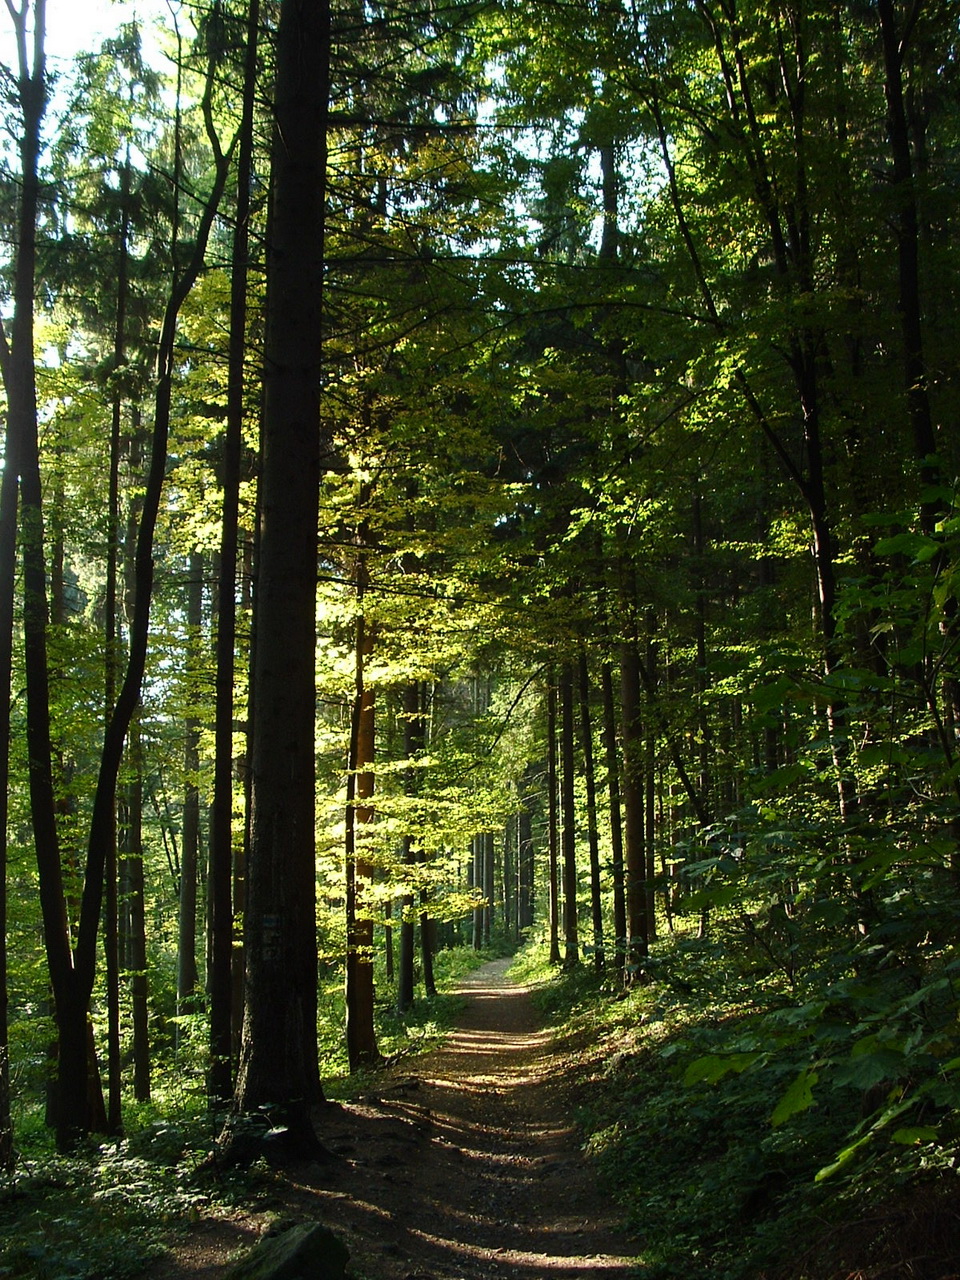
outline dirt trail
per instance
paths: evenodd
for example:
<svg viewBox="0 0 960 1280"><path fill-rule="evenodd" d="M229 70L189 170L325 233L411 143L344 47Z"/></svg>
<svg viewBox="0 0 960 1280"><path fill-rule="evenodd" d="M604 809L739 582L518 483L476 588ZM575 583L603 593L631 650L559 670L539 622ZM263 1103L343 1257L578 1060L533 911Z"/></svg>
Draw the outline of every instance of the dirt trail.
<svg viewBox="0 0 960 1280"><path fill-rule="evenodd" d="M337 1160L292 1174L284 1183L271 1210L293 1220L320 1219L344 1239L351 1252L351 1270L364 1280L623 1280L634 1274L628 1240L616 1230L616 1213L598 1192L568 1116L569 1063L554 1051L526 988L507 982L505 960L487 964L468 977L460 988L467 1000L456 1030L439 1049L377 1079L374 1096L322 1112L317 1129ZM215 1275L228 1254L253 1241L265 1225L263 1213L196 1227L173 1263L153 1271L154 1280L184 1280Z"/></svg>

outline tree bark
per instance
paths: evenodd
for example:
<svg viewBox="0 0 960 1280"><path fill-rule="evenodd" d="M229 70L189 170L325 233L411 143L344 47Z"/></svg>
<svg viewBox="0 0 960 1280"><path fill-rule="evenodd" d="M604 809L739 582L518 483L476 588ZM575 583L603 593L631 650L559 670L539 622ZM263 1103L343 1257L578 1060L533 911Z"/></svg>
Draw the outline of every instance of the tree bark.
<svg viewBox="0 0 960 1280"><path fill-rule="evenodd" d="M125 923L123 957L130 992L133 1037L134 1096L138 1102L150 1101L151 1085L145 899L145 884L142 835L143 807L142 745L138 711L132 720L129 737L129 759L133 774L127 788L120 852L123 916Z"/></svg>
<svg viewBox="0 0 960 1280"><path fill-rule="evenodd" d="M9 754L16 561L17 508L19 469L14 437L8 428L5 441L3 471L0 481L0 1171L10 1172L15 1160L10 1102L10 1078L8 1016L7 880L10 758ZM0 329L0 362L4 384L8 385L9 354L4 335Z"/></svg>
<svg viewBox="0 0 960 1280"><path fill-rule="evenodd" d="M625 966L627 929L624 864L623 824L621 807L620 762L619 758L613 671L612 664L605 661L601 670L601 683L604 717L603 737L607 771L607 785L612 856L613 907L616 965L622 976Z"/></svg>
<svg viewBox="0 0 960 1280"><path fill-rule="evenodd" d="M559 811L557 757L557 689L552 670L548 675L547 702L547 789L548 811L548 895L549 963L558 965L561 960L559 941L560 908L559 910Z"/></svg>
<svg viewBox="0 0 960 1280"><path fill-rule="evenodd" d="M243 94L236 173L235 226L231 254L230 331L228 358L227 410L221 463L222 503L217 602L213 796L211 801L208 889L209 950L207 982L210 1012L210 1065L207 1078L208 1095L215 1100L229 1098L233 1081L233 1029L238 1011L234 1009L233 949L234 905L232 900L233 846L234 685L237 626L237 581L239 530L239 511L244 405L250 203L259 21L259 0L250 0L247 24Z"/></svg>
<svg viewBox="0 0 960 1280"><path fill-rule="evenodd" d="M315 678L318 497L322 459L330 444L321 441L320 413L324 208L329 69L329 5L282 0L279 14L272 165L274 202L267 265L267 328L265 358L256 649L253 679L256 714L251 750L252 808L244 939L246 960L244 1025L234 1105L241 1113L270 1103L282 1109L293 1132L309 1149L317 1146L308 1108L322 1099L317 1057L317 982L315 852Z"/></svg>
<svg viewBox="0 0 960 1280"><path fill-rule="evenodd" d="M559 694L561 725L561 786L560 793L563 901L564 967L571 968L577 965L579 958L578 914L578 884L576 854L574 695L573 667L566 661L561 668L559 683Z"/></svg>
<svg viewBox="0 0 960 1280"><path fill-rule="evenodd" d="M196 951L197 935L197 894L200 842L200 794L198 780L200 764L200 725L192 705L199 696L197 669L202 647L204 555L197 551L189 557L187 592L187 628L188 699L191 705L185 720L184 767L186 778L184 799L178 923L177 982L177 1012L186 1012L195 996L199 980Z"/></svg>
<svg viewBox="0 0 960 1280"><path fill-rule="evenodd" d="M590 701L590 685L588 661L585 650L581 649L578 671L579 679L580 720L587 807L587 831L589 855L591 895L591 915L594 964L598 972L602 972L605 964L603 933L602 892L600 866L597 806L597 791L594 767L593 734Z"/></svg>
<svg viewBox="0 0 960 1280"><path fill-rule="evenodd" d="M623 779L623 795L625 818L624 847L626 914L627 930L625 979L632 983L639 975L648 950L648 937L646 903L646 875L642 744L643 740L640 710L640 664L636 637L623 644L621 662L621 680Z"/></svg>
<svg viewBox="0 0 960 1280"><path fill-rule="evenodd" d="M416 756L425 746L426 722L424 711L425 689L421 681L411 681L403 688L403 726L404 754L407 764L404 775L404 794L411 800L417 795L419 788L419 772L416 766ZM414 915L415 895L411 892L404 896L402 907L403 912L400 930L399 971L397 991L397 1007L401 1013L410 1008L414 1001L414 972L415 928ZM412 836L407 832L403 838L403 862L411 876L420 859L420 852Z"/></svg>
<svg viewBox="0 0 960 1280"><path fill-rule="evenodd" d="M379 1061L374 1020L373 922L364 891L372 882L372 865L363 848L363 829L373 822L373 810L369 803L374 793L375 725L375 697L365 678L366 660L373 649L373 636L361 612L357 620L356 678L348 773L346 824L346 916L347 938L346 971L346 1038L350 1071Z"/></svg>

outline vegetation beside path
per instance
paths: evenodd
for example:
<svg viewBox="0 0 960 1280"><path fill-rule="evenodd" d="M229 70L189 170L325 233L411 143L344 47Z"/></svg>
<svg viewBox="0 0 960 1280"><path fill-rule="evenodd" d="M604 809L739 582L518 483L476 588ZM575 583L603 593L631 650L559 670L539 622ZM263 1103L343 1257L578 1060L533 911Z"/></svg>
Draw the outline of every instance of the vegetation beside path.
<svg viewBox="0 0 960 1280"><path fill-rule="evenodd" d="M812 975L800 1000L770 972L739 962L720 929L707 941L670 939L651 956L650 979L623 993L585 966L561 972L545 962L545 952L528 951L514 971L539 985L539 1000L567 1050L579 1054L578 1118L604 1187L622 1205L644 1261L647 1280L708 1276L713 1280L944 1280L960 1271L960 1194L949 1051L954 1013L945 968L916 983L917 974L887 972L851 983L845 1005L822 971L817 996Z"/></svg>
<svg viewBox="0 0 960 1280"><path fill-rule="evenodd" d="M603 1188L621 1204L650 1280L697 1276L735 1280L878 1280L889 1276L941 1280L960 1270L960 1197L948 1086L949 1062L933 1065L933 1051L950 1041L949 963L908 994L903 972L863 980L843 1004L813 999L812 984L799 1001L770 971L733 962L721 928L708 940L674 938L657 945L647 979L625 992L584 964L568 971L549 964L546 949L532 945L515 960L511 974L536 987L536 998L555 1033L560 1054L575 1063L576 1088L570 1099ZM25 1128L20 1164L0 1193L0 1275L55 1280L116 1280L139 1275L174 1235L198 1220L277 1200L284 1175L262 1160L211 1179L197 1176L217 1131L218 1118L202 1109L199 1094L169 1092L159 1103L138 1113L124 1141L90 1147L70 1157L54 1154L41 1123ZM470 967L492 956L465 948L445 954L441 967L445 992L401 1020L383 1003L380 1039L396 1063L434 1045L455 1016L458 1000L450 991ZM345 1099L369 1088L376 1073L352 1076L331 1056L327 1092ZM905 991L874 1018L871 1042L863 1031L882 984Z"/></svg>

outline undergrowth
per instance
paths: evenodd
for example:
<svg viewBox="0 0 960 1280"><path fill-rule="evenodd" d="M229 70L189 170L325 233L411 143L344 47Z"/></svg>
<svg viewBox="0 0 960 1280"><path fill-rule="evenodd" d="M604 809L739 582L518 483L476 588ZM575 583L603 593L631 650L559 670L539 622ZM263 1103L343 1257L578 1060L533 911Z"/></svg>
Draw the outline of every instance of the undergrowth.
<svg viewBox="0 0 960 1280"><path fill-rule="evenodd" d="M536 946L519 958L513 974L534 985L539 1005L579 1058L578 1116L604 1185L624 1208L628 1226L639 1240L645 1280L708 1276L713 1280L750 1280L880 1274L946 1275L944 1250L960 1253L960 1236L938 1245L932 1271L895 1269L888 1257L869 1273L855 1260L832 1264L817 1241L829 1235L844 1237L843 1225L883 1212L920 1188L934 1187L938 1198L956 1195L958 1153L957 1028L953 966L946 957L933 958L921 977L866 966L823 968L800 986L769 970L734 970L720 928L710 940L672 938L656 946L642 982L625 992L615 978L599 976L586 964L567 972L548 966L545 949Z"/></svg>
<svg viewBox="0 0 960 1280"><path fill-rule="evenodd" d="M278 1174L260 1161L250 1167L219 1170L215 1179L203 1170L225 1116L207 1110L202 1094L202 1063L186 1054L183 1038L177 1064L158 1064L154 1103L125 1107L126 1136L111 1142L93 1142L68 1157L55 1151L39 1105L19 1108L16 1133L19 1155L14 1173L0 1176L0 1280L125 1280L142 1275L149 1262L162 1255L169 1233L207 1213L268 1199ZM431 999L419 998L408 1015L397 1015L388 983L381 977L382 998L377 1005L378 1043L387 1061L431 1047L451 1025L462 1002L450 990L466 972L498 954L460 948L437 954L435 970L439 994ZM348 1097L369 1083L367 1077L350 1076L339 1044L324 1056L324 1089L330 1099ZM342 993L328 992L328 1023L322 1031L331 1046L342 1040ZM204 1038L199 1018L189 1030L196 1044Z"/></svg>

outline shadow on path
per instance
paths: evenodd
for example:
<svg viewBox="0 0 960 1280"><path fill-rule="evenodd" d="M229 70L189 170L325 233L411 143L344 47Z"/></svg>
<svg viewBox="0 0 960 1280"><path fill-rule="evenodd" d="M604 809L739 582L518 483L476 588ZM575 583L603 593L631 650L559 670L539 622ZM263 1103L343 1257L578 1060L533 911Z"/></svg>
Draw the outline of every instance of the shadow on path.
<svg viewBox="0 0 960 1280"><path fill-rule="evenodd" d="M331 1187L329 1175L314 1194L339 1201L339 1215L354 1222L359 1235L375 1234L382 1249L376 1275L445 1280L548 1280L552 1277L623 1279L636 1273L616 1227L616 1215L598 1193L565 1110L557 1062L527 989L506 981L507 960L484 965L461 984L466 1001L457 1029L439 1049L417 1063L418 1073L388 1082L370 1099L343 1109L347 1128L328 1122L324 1138L346 1161ZM333 1205L326 1219L337 1230L337 1211ZM388 1259L402 1264L397 1271L383 1267ZM352 1251L359 1253L360 1240L347 1238Z"/></svg>

